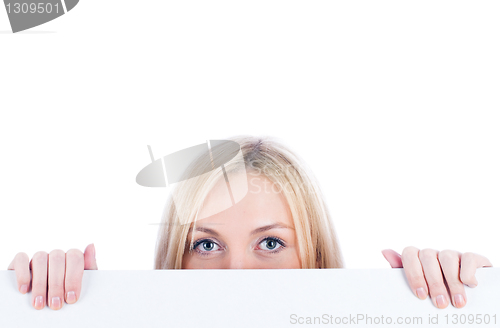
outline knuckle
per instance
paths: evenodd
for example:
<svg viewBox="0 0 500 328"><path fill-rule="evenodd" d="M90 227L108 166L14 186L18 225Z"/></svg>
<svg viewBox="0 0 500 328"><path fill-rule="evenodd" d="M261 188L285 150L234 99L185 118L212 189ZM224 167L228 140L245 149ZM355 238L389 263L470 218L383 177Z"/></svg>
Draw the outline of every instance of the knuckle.
<svg viewBox="0 0 500 328"><path fill-rule="evenodd" d="M428 284L429 289L432 290L437 290L445 288L444 283L438 282L432 282Z"/></svg>
<svg viewBox="0 0 500 328"><path fill-rule="evenodd" d="M34 279L32 284L32 288L35 294L37 294L44 293L41 295L45 295L46 289L46 284L45 280L38 280Z"/></svg>
<svg viewBox="0 0 500 328"><path fill-rule="evenodd" d="M413 246L407 246L409 247L405 247L402 252L402 256L406 256L416 254L418 253L419 249Z"/></svg>
<svg viewBox="0 0 500 328"><path fill-rule="evenodd" d="M423 276L417 273L409 273L407 276L409 283L413 285L417 284L421 284L423 281Z"/></svg>
<svg viewBox="0 0 500 328"><path fill-rule="evenodd" d="M48 254L47 253L42 251L43 252L38 252L34 254L32 260L32 264L35 266L45 266L47 263L48 258Z"/></svg>
<svg viewBox="0 0 500 328"><path fill-rule="evenodd" d="M65 289L70 291L75 289L79 287L81 284L81 280L77 279L79 278L71 277L73 278L66 279L65 285Z"/></svg>
<svg viewBox="0 0 500 328"><path fill-rule="evenodd" d="M468 284L468 285L473 283L474 281L473 276L469 275L471 274L466 274L462 272L460 274L460 279L464 284Z"/></svg>
<svg viewBox="0 0 500 328"><path fill-rule="evenodd" d="M15 258L16 260L25 261L29 261L29 256L24 252L20 252L16 254Z"/></svg>
<svg viewBox="0 0 500 328"><path fill-rule="evenodd" d="M452 282L448 281L447 283L450 290L451 291L453 291L457 292L463 290L463 284L458 281L454 281ZM455 292L451 292L453 293Z"/></svg>
<svg viewBox="0 0 500 328"><path fill-rule="evenodd" d="M471 252L466 252L464 253L463 253L461 258L463 262L464 261L474 261L475 259L475 254Z"/></svg>
<svg viewBox="0 0 500 328"><path fill-rule="evenodd" d="M49 284L49 288L52 293L57 292L62 292L64 288L64 286L59 282L53 282Z"/></svg>
<svg viewBox="0 0 500 328"><path fill-rule="evenodd" d="M48 255L48 253L44 251L40 251L36 252L33 256L33 260L36 260L42 258L46 259Z"/></svg>
<svg viewBox="0 0 500 328"><path fill-rule="evenodd" d="M58 249L51 251L49 254L49 258L52 259L59 260L59 261L63 260L64 262L65 258L65 252L59 249Z"/></svg>
<svg viewBox="0 0 500 328"><path fill-rule="evenodd" d="M80 250L76 249L71 249L66 252L66 258L77 259L83 259L83 254Z"/></svg>
<svg viewBox="0 0 500 328"><path fill-rule="evenodd" d="M450 250L444 250L440 252L439 251L438 257L440 261L454 261L454 260L458 261L458 255L456 251Z"/></svg>
<svg viewBox="0 0 500 328"><path fill-rule="evenodd" d="M420 258L422 259L426 259L437 258L437 251L433 249L429 248L425 248L427 249L420 250L419 255Z"/></svg>

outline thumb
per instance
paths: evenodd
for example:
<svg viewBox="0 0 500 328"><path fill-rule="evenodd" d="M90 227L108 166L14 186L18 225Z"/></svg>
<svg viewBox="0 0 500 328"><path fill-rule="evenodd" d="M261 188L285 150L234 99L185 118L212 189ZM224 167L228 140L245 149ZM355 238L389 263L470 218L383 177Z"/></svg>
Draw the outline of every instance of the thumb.
<svg viewBox="0 0 500 328"><path fill-rule="evenodd" d="M89 244L86 248L84 252L84 270L96 270L98 269L95 256L95 248L94 244Z"/></svg>
<svg viewBox="0 0 500 328"><path fill-rule="evenodd" d="M401 259L401 255L391 249L386 249L381 251L386 260L388 261L392 268L403 268L402 260Z"/></svg>

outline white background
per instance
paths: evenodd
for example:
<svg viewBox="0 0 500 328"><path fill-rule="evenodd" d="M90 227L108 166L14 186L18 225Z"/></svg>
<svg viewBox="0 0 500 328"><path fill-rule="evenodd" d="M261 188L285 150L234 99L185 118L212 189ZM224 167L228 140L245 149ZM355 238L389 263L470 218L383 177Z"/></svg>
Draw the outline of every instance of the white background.
<svg viewBox="0 0 500 328"><path fill-rule="evenodd" d="M94 1L82 0L72 11L58 19L25 32L12 34L5 10L0 6L0 268L5 269L17 252L26 251L30 257L39 250L83 248L94 241L99 269L152 269L157 227L168 190L141 187L135 183L135 175L150 162L147 145L151 145L156 158L210 139L221 139L237 134L268 135L280 138L305 159L320 181L330 207L348 268L389 268L380 251L388 247L400 252L405 246L478 252L488 257L495 266L500 264L498 233L500 182L500 97L500 20L500 3L493 1L423 1L413 2L391 1L134 1L122 0Z"/></svg>

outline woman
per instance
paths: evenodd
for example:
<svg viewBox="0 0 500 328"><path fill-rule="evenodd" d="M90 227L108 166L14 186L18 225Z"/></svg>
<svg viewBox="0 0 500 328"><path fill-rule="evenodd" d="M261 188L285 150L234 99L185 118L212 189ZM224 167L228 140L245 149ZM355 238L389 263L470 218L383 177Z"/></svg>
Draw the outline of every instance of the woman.
<svg viewBox="0 0 500 328"><path fill-rule="evenodd" d="M168 201L156 244L155 269L256 269L343 268L343 261L330 215L317 183L301 159L284 145L271 138L257 138L249 136L237 136L226 142L216 141L208 154L201 154L186 170ZM478 283L474 276L477 267L492 266L488 259L478 254L447 250L439 252L431 249L420 250L414 247L406 247L400 255L392 250L384 250L383 254L392 267L404 268L412 292L420 299L425 299L429 294L435 306L445 308L450 302L456 307L463 307L466 303L464 284L474 288ZM47 299L51 308L55 310L62 308L63 298L69 305L79 300L83 270L96 270L95 249L92 243L84 252L74 249L65 253L61 250L55 250L50 253L37 252L30 261L26 253L18 253L7 269L16 271L18 289L24 295L32 284L32 304L37 309L42 309ZM32 283L30 277L30 268L33 274Z"/></svg>

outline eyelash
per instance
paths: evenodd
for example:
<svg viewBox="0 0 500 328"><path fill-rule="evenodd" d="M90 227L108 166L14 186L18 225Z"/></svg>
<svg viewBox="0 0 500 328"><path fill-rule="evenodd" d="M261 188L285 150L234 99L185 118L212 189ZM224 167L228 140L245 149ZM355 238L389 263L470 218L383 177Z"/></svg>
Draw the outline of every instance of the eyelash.
<svg viewBox="0 0 500 328"><path fill-rule="evenodd" d="M195 241L190 249L190 251L194 250L195 251L199 254L203 256L205 256L209 255L210 251L199 251L197 248L199 245L205 242L211 242L222 248L217 242L211 239L204 238L196 241Z"/></svg>
<svg viewBox="0 0 500 328"><path fill-rule="evenodd" d="M211 239L204 238L195 241L190 249L190 251L194 250L195 251L199 254L203 256L207 256L207 255L212 252L208 251L200 251L196 248L200 245L205 242L211 242L222 248L217 242ZM286 245L284 241L280 238L273 236L267 236L263 238L256 244L260 245L263 241L270 240L277 242L277 243L282 246L280 247L275 250L267 251L267 253L277 253L281 251L282 251L282 249L286 247Z"/></svg>
<svg viewBox="0 0 500 328"><path fill-rule="evenodd" d="M281 245L282 246L276 249L277 250L271 250L266 252L271 253L277 253L281 251L282 251L282 249L286 247L285 242L281 239L277 237L272 236L269 236L262 238L258 243L259 246L263 241L270 240L274 241Z"/></svg>

